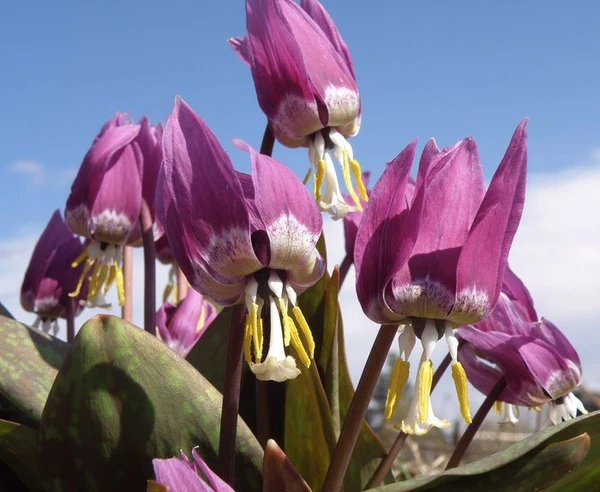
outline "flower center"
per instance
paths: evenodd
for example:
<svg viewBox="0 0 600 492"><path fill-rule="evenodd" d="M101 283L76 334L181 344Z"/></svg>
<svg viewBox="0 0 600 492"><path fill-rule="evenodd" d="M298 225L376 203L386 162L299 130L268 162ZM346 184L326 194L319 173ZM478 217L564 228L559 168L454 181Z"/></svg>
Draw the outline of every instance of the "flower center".
<svg viewBox="0 0 600 492"><path fill-rule="evenodd" d="M259 380L282 381L295 378L300 372L293 357L285 354L285 347L292 345L304 366L309 367L314 354L315 346L311 331L301 310L297 303L297 295L291 286L282 280L278 272L273 270L262 270L249 280L246 287L245 301L247 308L244 339L244 358ZM269 313L269 349L263 362L264 333L263 326L263 310L268 307ZM269 272L268 278L265 283L264 272ZM287 313L291 310L293 318Z"/></svg>
<svg viewBox="0 0 600 492"><path fill-rule="evenodd" d="M352 148L343 135L331 128L326 128L314 134L309 146L309 158L315 169L314 186L313 190L316 201L321 210L329 213L336 219L342 218L350 212L363 210L360 199L368 201L367 192L363 182L360 164L354 159ZM336 172L329 151L330 151L341 166L345 185L355 205L350 205L346 202L340 190ZM358 195L352 181L352 175L356 184ZM325 185L325 193L321 193L323 185Z"/></svg>
<svg viewBox="0 0 600 492"><path fill-rule="evenodd" d="M111 305L105 301L104 296L115 282L116 283L119 305L123 306L125 302L123 273L122 269L123 253L122 246L98 241L93 239L89 244L74 261L71 266L75 268L85 261L84 267L74 292L70 293L70 297L77 297L80 293L87 275L91 271L88 287L88 291L85 303L86 307L107 307Z"/></svg>

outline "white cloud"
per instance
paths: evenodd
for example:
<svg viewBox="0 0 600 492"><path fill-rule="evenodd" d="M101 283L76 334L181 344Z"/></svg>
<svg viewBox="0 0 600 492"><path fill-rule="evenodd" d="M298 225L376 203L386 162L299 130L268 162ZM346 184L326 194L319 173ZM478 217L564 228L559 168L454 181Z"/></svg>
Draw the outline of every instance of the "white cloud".
<svg viewBox="0 0 600 492"><path fill-rule="evenodd" d="M7 168L8 172L15 174L21 174L28 178L32 184L39 186L46 183L46 176L42 164L36 161L30 160L21 160L10 164Z"/></svg>

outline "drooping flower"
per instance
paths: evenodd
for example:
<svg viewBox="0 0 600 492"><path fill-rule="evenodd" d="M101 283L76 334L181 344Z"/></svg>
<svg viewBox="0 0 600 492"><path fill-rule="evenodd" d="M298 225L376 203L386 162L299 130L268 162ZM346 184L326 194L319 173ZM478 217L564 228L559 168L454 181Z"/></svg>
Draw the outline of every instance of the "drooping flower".
<svg viewBox="0 0 600 492"><path fill-rule="evenodd" d="M180 451L180 456L167 459L162 459L156 458L152 460L156 481L159 484L166 487L168 491L177 492L235 492L232 488L215 473L214 473L202 459L194 447L192 451L193 462L189 460L183 451Z"/></svg>
<svg viewBox="0 0 600 492"><path fill-rule="evenodd" d="M538 320L529 292L517 276L507 269L502 292L492 314L485 320L473 326L462 327L456 332L461 343L460 359L465 367L470 382L479 390L487 395L502 376L506 379L506 387L497 401L506 403L510 422L515 421L510 404L536 408L548 402L550 409L550 420L554 423L574 418L578 412L586 413L584 406L572 392L581 382L581 365L577 352L556 326L546 319Z"/></svg>
<svg viewBox="0 0 600 492"><path fill-rule="evenodd" d="M124 304L122 261L122 245L138 245L141 238L139 219L143 198L149 203L154 203L154 192L160 157L160 138L162 131L160 125L152 127L144 117L137 125L127 120L125 115L118 113L105 124L88 151L72 186L70 195L66 203L65 218L67 224L72 231L91 240L86 249L74 262L74 266L85 263L80 281L72 295L78 296L85 277L91 271L87 299L88 306L108 306L104 296L112 284L116 283L120 306Z"/></svg>
<svg viewBox="0 0 600 492"><path fill-rule="evenodd" d="M160 307L156 314L157 332L160 339L184 359L217 315L216 308L199 293L193 289L189 289L185 298L177 305L166 302Z"/></svg>
<svg viewBox="0 0 600 492"><path fill-rule="evenodd" d="M433 372L431 356L439 339L445 336L453 362L452 371L464 420L470 421L465 372L457 357L458 342L454 334L454 328L483 320L492 310L499 296L509 249L521 215L524 200L526 164L526 120L517 127L506 153L486 192L475 142L469 137L440 152L432 139L425 147L420 162L414 197L409 205L406 192L416 141L404 149L385 170L372 192L357 234L354 259L357 272L357 294L363 309L372 320L384 324L401 324L400 356L394 367L386 407L386 417L390 418L409 374L409 358L418 337L423 347L417 378L417 391L401 427L408 433L424 434L432 426L444 427L448 422L437 419L431 409L430 394Z"/></svg>
<svg viewBox="0 0 600 492"><path fill-rule="evenodd" d="M354 159L352 148L346 139L356 135L360 129L361 105L350 53L328 13L317 0L302 0L300 5L290 0L246 0L247 38L230 38L230 43L242 59L250 66L260 106L268 118L271 131L282 144L291 147L308 147L310 161L315 168L314 195L320 209L329 213L336 219L354 210L362 210L360 199L367 200L366 190L362 182L359 163ZM345 183L354 204L348 204L341 193L331 154L340 163ZM352 174L356 182L358 193L353 189ZM325 184L325 193L320 193Z"/></svg>
<svg viewBox="0 0 600 492"><path fill-rule="evenodd" d="M158 180L156 210L179 266L194 289L222 305L246 304L247 312L244 346L245 359L259 379L280 381L296 377L300 372L293 357L286 355L284 346L293 345L303 364L308 367L315 351L310 330L297 303L297 295L316 282L324 272L324 261L315 247L322 228L322 218L305 187L289 169L270 157L262 155L241 141L233 142L240 148L251 153L252 175L236 173L227 155L205 123L178 97L165 129L164 160ZM264 361L262 355L262 320L268 313L270 321L270 346Z"/></svg>
<svg viewBox="0 0 600 492"><path fill-rule="evenodd" d="M55 336L58 330L57 318L67 318L68 303L72 301L68 294L73 291L83 270L82 266L75 269L70 268L72 262L83 250L84 246L81 242L66 226L58 210L56 210L39 239L35 247L22 283L20 300L23 308L27 311L36 313L37 317L33 327L41 326L43 330L47 332L52 331ZM78 302L73 304L73 316L79 314L83 308ZM85 297L86 292L82 291L81 298Z"/></svg>

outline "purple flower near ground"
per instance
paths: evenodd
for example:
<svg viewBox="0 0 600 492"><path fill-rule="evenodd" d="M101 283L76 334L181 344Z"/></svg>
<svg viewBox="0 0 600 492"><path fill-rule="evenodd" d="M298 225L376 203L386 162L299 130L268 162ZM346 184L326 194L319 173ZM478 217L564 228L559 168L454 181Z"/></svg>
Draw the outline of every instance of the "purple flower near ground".
<svg viewBox="0 0 600 492"><path fill-rule="evenodd" d="M179 457L175 457L168 459L162 459L156 458L152 460L156 481L157 483L166 487L168 491L177 492L235 492L232 488L215 473L214 473L202 459L194 447L192 451L193 461L190 461L182 450ZM201 471L202 478L199 473Z"/></svg>
<svg viewBox="0 0 600 492"><path fill-rule="evenodd" d="M178 98L165 128L164 147L164 160L158 180L156 210L177 263L194 289L218 303L225 305L245 303L247 310L244 347L245 360L259 379L280 381L296 377L300 372L293 357L285 354L285 346L292 344L304 365L308 367L315 351L310 330L297 303L297 295L316 282L324 273L325 263L315 246L322 230L322 218L305 187L289 169L272 158L258 153L242 141L234 141L235 145L251 155L252 175L235 172L228 156L206 124L185 102ZM266 311L270 317L270 346L264 361L262 355L262 316Z"/></svg>
<svg viewBox="0 0 600 492"><path fill-rule="evenodd" d="M246 0L247 34L246 38L230 38L230 43L244 62L249 65L254 81L259 104L269 120L269 126L275 137L284 145L291 147L306 146L309 150L309 159L316 169L314 191L315 198L320 208L337 219L354 210L362 210L360 199L367 200L366 191L361 180L360 166L353 156L352 148L346 139L357 134L360 127L361 105L350 53L331 18L317 0L302 0L300 4L290 0ZM354 204L348 205L341 192L330 152L342 167L344 180ZM350 176L354 175L358 190L357 195ZM320 194L323 184L326 192Z"/></svg>
<svg viewBox="0 0 600 492"><path fill-rule="evenodd" d="M67 306L71 299L68 294L75 289L84 267L71 268L71 263L83 252L84 246L78 238L67 228L58 210L56 210L37 242L23 280L20 299L22 307L26 310L38 314L34 327L41 325L45 332L52 330L55 336L58 329L56 319L67 317ZM87 296L84 289L73 303L74 315L79 314L83 308L77 301Z"/></svg>
<svg viewBox="0 0 600 492"><path fill-rule="evenodd" d="M216 308L199 293L193 289L189 289L185 298L177 305L166 302L157 310L156 319L158 336L167 345L181 356L185 358L189 352L218 314Z"/></svg>
<svg viewBox="0 0 600 492"><path fill-rule="evenodd" d="M555 423L575 417L578 411L585 413L583 405L572 392L581 382L581 364L577 353L569 341L553 323L546 319L538 320L529 292L517 276L507 269L503 291L491 315L483 321L473 326L462 327L457 332L461 345L459 357L465 368L470 382L484 394L488 394L499 379L504 376L507 385L498 400L511 405L538 407L546 403L550 403L550 420Z"/></svg>
<svg viewBox="0 0 600 492"><path fill-rule="evenodd" d="M448 148L439 150L434 140L429 141L422 153L413 197L410 201L409 174L417 142L410 143L388 166L374 188L357 233L354 258L357 275L357 294L363 310L372 321L384 324L402 324L399 340L401 357L395 365L385 415L391 417L409 372L408 358L418 337L423 343L423 353L419 366L416 396L402 425L404 432L422 434L432 426L446 427L447 423L433 416L429 395L433 373L431 355L439 339L445 336L453 362L452 369L464 419L470 422L465 373L457 358L457 341L453 331L457 327L480 321L490 314L499 296L510 246L521 216L525 194L526 157L526 119L517 128L506 152L486 192L476 144L472 138L467 138Z"/></svg>

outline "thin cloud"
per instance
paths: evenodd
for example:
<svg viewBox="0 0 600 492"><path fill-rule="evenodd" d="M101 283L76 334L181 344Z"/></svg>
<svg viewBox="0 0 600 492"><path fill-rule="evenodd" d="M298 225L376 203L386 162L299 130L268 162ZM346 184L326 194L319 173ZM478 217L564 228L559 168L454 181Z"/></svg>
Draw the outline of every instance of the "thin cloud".
<svg viewBox="0 0 600 492"><path fill-rule="evenodd" d="M9 165L7 169L9 173L22 175L29 179L33 185L40 186L46 183L46 176L42 164L36 161L30 160L20 160Z"/></svg>

